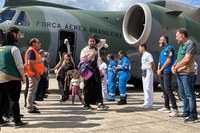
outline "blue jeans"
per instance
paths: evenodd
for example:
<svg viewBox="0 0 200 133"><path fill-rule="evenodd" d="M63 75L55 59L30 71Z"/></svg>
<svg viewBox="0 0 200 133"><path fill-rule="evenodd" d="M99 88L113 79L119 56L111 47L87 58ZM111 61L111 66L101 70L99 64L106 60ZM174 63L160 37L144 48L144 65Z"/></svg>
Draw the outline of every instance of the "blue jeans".
<svg viewBox="0 0 200 133"><path fill-rule="evenodd" d="M193 83L194 77L194 75L178 75L177 78L178 85L179 91L180 96L183 102L183 110L185 114L189 115L189 117L197 116L196 104L196 100L194 87Z"/></svg>

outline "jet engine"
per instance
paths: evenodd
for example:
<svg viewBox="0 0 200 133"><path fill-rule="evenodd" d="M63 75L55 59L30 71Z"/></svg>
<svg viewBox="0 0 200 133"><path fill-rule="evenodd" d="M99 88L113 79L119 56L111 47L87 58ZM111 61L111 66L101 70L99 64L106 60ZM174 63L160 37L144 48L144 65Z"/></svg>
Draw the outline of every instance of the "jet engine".
<svg viewBox="0 0 200 133"><path fill-rule="evenodd" d="M190 37L194 40L199 48L199 38L197 32L197 31L200 32L200 26L199 22L197 22L188 17L185 16L181 10L172 10L168 8L165 7L167 3L160 5L152 3L137 3L130 7L125 14L125 16L123 22L123 36L127 43L136 48L143 43L146 43L148 47L148 50L152 51L157 52L161 50L158 45L159 38L163 35L164 35L168 36L171 44L173 44L178 50L177 40L176 42L175 35L175 31L179 28L183 27L188 29Z"/></svg>
<svg viewBox="0 0 200 133"><path fill-rule="evenodd" d="M151 31L152 21L152 17L151 12L149 8L146 4L140 3L133 5L126 13L124 18L123 25L123 34L125 39L127 43L135 47L139 46L141 44L146 42L149 36Z"/></svg>

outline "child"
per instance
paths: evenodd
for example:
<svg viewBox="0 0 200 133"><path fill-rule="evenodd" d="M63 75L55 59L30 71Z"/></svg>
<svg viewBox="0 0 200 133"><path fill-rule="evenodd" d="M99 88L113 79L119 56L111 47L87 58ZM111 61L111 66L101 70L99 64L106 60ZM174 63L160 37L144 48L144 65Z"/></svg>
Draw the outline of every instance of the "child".
<svg viewBox="0 0 200 133"><path fill-rule="evenodd" d="M102 56L100 59L100 64L99 68L102 78L103 82L102 80L102 92L103 100L108 100L108 96L107 83L107 63L106 65L105 60Z"/></svg>
<svg viewBox="0 0 200 133"><path fill-rule="evenodd" d="M72 78L70 84L70 89L72 92L72 104L74 104L75 95L77 94L79 98L79 99L83 105L84 105L84 104L83 100L81 96L81 92L80 85L82 81L80 77L80 74L76 71L74 71L73 75L72 73Z"/></svg>

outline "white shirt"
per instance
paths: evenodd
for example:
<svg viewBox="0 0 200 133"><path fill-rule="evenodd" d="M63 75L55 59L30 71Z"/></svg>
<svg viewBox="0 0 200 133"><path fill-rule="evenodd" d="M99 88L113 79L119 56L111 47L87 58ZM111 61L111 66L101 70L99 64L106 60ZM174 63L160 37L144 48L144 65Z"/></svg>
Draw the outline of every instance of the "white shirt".
<svg viewBox="0 0 200 133"><path fill-rule="evenodd" d="M195 61L194 63L195 73L196 76L198 72L198 65Z"/></svg>
<svg viewBox="0 0 200 133"><path fill-rule="evenodd" d="M11 49L11 53L13 57L17 68L24 68L23 62L22 59L21 54L19 50L16 46L13 46Z"/></svg>
<svg viewBox="0 0 200 133"><path fill-rule="evenodd" d="M80 79L73 79L75 78L71 79L71 85L78 86L80 86L80 83L83 81L79 78Z"/></svg>
<svg viewBox="0 0 200 133"><path fill-rule="evenodd" d="M107 66L108 65L104 62L100 64L99 69L100 70L102 71L102 74L106 74L107 70L106 72Z"/></svg>
<svg viewBox="0 0 200 133"><path fill-rule="evenodd" d="M90 53L91 53L96 50L94 49L96 48L91 48L88 46L86 46L81 52L80 56L80 60L81 60L85 57L90 55ZM95 57L91 58L93 59L87 59L93 61L94 61Z"/></svg>
<svg viewBox="0 0 200 133"><path fill-rule="evenodd" d="M142 63L141 68L142 70L146 69L150 69L151 67L151 62L153 62L153 58L151 54L150 53L146 51L142 56L141 63Z"/></svg>

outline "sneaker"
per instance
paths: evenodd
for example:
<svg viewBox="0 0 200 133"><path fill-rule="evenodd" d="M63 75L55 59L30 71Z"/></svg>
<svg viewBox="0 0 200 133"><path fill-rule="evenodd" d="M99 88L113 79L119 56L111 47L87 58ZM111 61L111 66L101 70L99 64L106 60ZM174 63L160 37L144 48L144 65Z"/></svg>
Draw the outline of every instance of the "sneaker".
<svg viewBox="0 0 200 133"><path fill-rule="evenodd" d="M44 95L43 98L48 98L48 95Z"/></svg>
<svg viewBox="0 0 200 133"><path fill-rule="evenodd" d="M101 111L106 110L108 110L109 106L103 105L101 105L97 107L97 110Z"/></svg>
<svg viewBox="0 0 200 133"><path fill-rule="evenodd" d="M140 104L142 105L139 105L139 107L146 108L153 108L153 105L144 104Z"/></svg>
<svg viewBox="0 0 200 133"><path fill-rule="evenodd" d="M194 117L189 117L184 120L184 122L189 124L193 123L197 123L198 121L198 117L196 116L192 116Z"/></svg>
<svg viewBox="0 0 200 133"><path fill-rule="evenodd" d="M2 127L7 125L11 122L9 121L4 121L6 120L0 122L0 127Z"/></svg>
<svg viewBox="0 0 200 133"><path fill-rule="evenodd" d="M169 117L177 117L179 113L180 112L176 109L172 109L170 115L169 113Z"/></svg>
<svg viewBox="0 0 200 133"><path fill-rule="evenodd" d="M8 116L4 116L2 117L5 122L12 122L13 118L14 117Z"/></svg>
<svg viewBox="0 0 200 133"><path fill-rule="evenodd" d="M84 110L94 110L94 108L93 108L89 105L85 105L83 106Z"/></svg>
<svg viewBox="0 0 200 133"><path fill-rule="evenodd" d="M14 122L14 118L12 117L10 117L10 122Z"/></svg>
<svg viewBox="0 0 200 133"><path fill-rule="evenodd" d="M35 110L40 110L35 106L33 106L34 111ZM24 106L24 109L27 110L27 106ZM22 118L24 117L24 115L20 114L20 117L22 115L21 119Z"/></svg>
<svg viewBox="0 0 200 133"><path fill-rule="evenodd" d="M27 113L34 114L40 114L40 111L35 109L32 110L34 111L27 111Z"/></svg>
<svg viewBox="0 0 200 133"><path fill-rule="evenodd" d="M34 99L34 101L41 101L45 100L41 97Z"/></svg>
<svg viewBox="0 0 200 133"><path fill-rule="evenodd" d="M24 115L22 114L19 115L21 116L19 117L24 118Z"/></svg>
<svg viewBox="0 0 200 133"><path fill-rule="evenodd" d="M143 107L147 104L139 104L141 105L137 105L140 107Z"/></svg>
<svg viewBox="0 0 200 133"><path fill-rule="evenodd" d="M33 106L34 111L35 110L40 110L35 106Z"/></svg>
<svg viewBox="0 0 200 133"><path fill-rule="evenodd" d="M67 101L69 98L68 96L64 95L63 94L60 98L60 103Z"/></svg>
<svg viewBox="0 0 200 133"><path fill-rule="evenodd" d="M33 103L34 105L38 105L37 104L34 100Z"/></svg>
<svg viewBox="0 0 200 133"><path fill-rule="evenodd" d="M157 110L159 112L163 112L170 113L171 112L170 109L169 109L165 107L162 108Z"/></svg>
<svg viewBox="0 0 200 133"><path fill-rule="evenodd" d="M25 122L21 121L17 123L15 123L14 127L17 128L24 126L27 126L28 124L28 122Z"/></svg>
<svg viewBox="0 0 200 133"><path fill-rule="evenodd" d="M146 109L152 109L153 107L153 105L142 105L144 106L140 106Z"/></svg>
<svg viewBox="0 0 200 133"><path fill-rule="evenodd" d="M184 118L189 117L189 115L185 113L179 113L178 112L177 117L181 117Z"/></svg>

